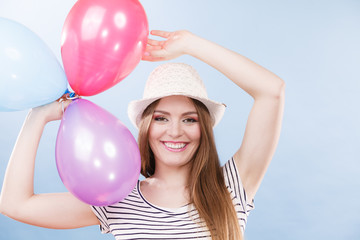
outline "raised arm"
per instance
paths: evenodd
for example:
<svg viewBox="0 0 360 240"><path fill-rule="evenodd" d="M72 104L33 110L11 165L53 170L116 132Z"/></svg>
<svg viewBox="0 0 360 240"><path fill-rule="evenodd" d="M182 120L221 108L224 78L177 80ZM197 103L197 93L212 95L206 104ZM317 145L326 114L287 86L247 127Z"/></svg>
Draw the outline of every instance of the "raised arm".
<svg viewBox="0 0 360 240"><path fill-rule="evenodd" d="M12 153L6 171L0 198L0 209L2 214L21 222L42 227L59 229L74 228L92 225L99 224L97 218L92 212L89 206L75 198L69 193L34 194L33 182L36 153L43 130L47 122L54 120L60 119L62 115L62 107L60 102L55 102L50 104L40 107L31 110L27 116L20 132ZM66 108L70 101L65 101L64 106Z"/></svg>
<svg viewBox="0 0 360 240"><path fill-rule="evenodd" d="M151 31L153 35L162 37L167 39L163 41L149 40L147 49L143 59L150 61L170 60L183 54L190 55L199 59L213 67L222 73L250 95L254 100L253 106L249 115L243 140L239 149L234 155L234 158L242 180L245 189L249 198L253 198L263 178L275 151L279 139L284 103L284 94L285 84L279 77L243 56L237 53L195 35L187 31L168 32L162 31Z"/></svg>

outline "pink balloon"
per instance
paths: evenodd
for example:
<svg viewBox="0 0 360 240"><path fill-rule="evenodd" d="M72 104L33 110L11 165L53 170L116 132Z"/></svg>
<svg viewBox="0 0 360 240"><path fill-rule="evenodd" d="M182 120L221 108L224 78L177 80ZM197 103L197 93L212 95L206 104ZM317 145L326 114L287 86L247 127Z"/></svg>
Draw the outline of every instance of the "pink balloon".
<svg viewBox="0 0 360 240"><path fill-rule="evenodd" d="M56 147L56 162L58 171L62 181L66 187L72 194L85 203L92 205L101 206L110 205L120 201L128 195L136 184L140 174L140 155L137 143L131 133L122 122L110 113L89 101L82 99L76 99L69 106L64 113L57 136Z"/></svg>
<svg viewBox="0 0 360 240"><path fill-rule="evenodd" d="M61 53L64 67L70 86L78 95L87 96L95 95L108 89L119 82L132 72L141 59L147 43L148 33L148 23L145 11L138 0L79 0L72 8L65 21L62 32Z"/></svg>

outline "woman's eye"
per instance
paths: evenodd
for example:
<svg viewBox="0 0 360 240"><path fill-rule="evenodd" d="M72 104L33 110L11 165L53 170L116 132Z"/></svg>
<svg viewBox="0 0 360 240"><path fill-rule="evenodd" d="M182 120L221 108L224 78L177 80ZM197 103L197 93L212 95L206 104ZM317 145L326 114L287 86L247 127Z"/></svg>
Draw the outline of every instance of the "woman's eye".
<svg viewBox="0 0 360 240"><path fill-rule="evenodd" d="M185 123L193 123L197 122L197 120L193 118L187 118L182 121Z"/></svg>
<svg viewBox="0 0 360 240"><path fill-rule="evenodd" d="M158 116L154 117L154 120L157 121L166 121L168 120L164 117L160 116Z"/></svg>

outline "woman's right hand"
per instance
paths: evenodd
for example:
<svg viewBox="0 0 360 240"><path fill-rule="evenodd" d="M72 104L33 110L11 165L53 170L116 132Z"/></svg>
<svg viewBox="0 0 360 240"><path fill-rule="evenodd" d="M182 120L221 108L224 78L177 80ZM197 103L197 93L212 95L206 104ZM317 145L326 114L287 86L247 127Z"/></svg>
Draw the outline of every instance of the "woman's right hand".
<svg viewBox="0 0 360 240"><path fill-rule="evenodd" d="M55 101L41 106L36 107L30 110L29 115L38 117L39 118L43 119L44 123L50 122L51 121L60 120L62 117L64 112L71 102L71 100L67 99L67 95L65 93L62 97Z"/></svg>

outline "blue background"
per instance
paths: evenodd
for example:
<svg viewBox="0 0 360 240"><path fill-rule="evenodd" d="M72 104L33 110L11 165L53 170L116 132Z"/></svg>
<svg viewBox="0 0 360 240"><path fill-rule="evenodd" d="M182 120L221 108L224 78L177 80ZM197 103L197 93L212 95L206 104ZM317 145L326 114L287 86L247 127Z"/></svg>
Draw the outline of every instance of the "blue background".
<svg viewBox="0 0 360 240"><path fill-rule="evenodd" d="M150 29L176 30L186 29L240 53L269 69L286 81L286 102L282 132L278 148L255 199L255 209L249 217L245 239L360 239L360 182L359 178L360 164L360 0L304 0L300 1L234 0L225 1L205 0L184 0L180 1L158 0L142 1L148 16ZM225 103L228 107L222 122L215 129L216 140L220 157L223 163L239 148L252 99L223 76L200 61L185 56L174 61L189 63L197 69L205 82L210 98ZM75 0L0 0L0 16L12 19L25 25L39 35L49 46L61 62L60 43L62 25ZM144 84L149 72L160 63L141 62L135 70L122 82L105 92L88 99L109 111L122 120L137 137L137 132L127 118L127 105L129 101L141 98ZM0 239L113 239L112 235L101 235L96 226L72 230L52 230L26 225L0 215ZM47 124L38 152L35 176L35 193L66 191L57 173L54 154L56 136L59 122ZM14 112L0 112L0 185L2 182L8 160L27 111Z"/></svg>

